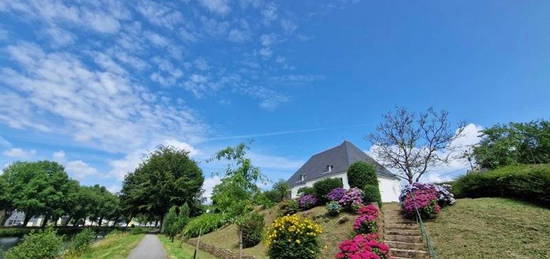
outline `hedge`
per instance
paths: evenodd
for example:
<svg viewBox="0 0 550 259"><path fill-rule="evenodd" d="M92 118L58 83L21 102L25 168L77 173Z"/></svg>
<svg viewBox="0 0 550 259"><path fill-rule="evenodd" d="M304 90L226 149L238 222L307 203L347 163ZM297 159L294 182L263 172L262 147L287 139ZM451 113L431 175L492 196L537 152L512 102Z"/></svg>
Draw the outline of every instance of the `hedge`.
<svg viewBox="0 0 550 259"><path fill-rule="evenodd" d="M469 197L473 198L484 197L506 197L519 199L550 206L550 164L540 164L538 165L522 165L508 166L486 172L476 172L470 173L459 178L453 183L453 190L457 197Z"/></svg>
<svg viewBox="0 0 550 259"><path fill-rule="evenodd" d="M349 167L347 172L348 182L351 188L355 187L360 189L367 185L374 185L378 186L378 182L375 167L372 165L361 161L359 161L354 163Z"/></svg>
<svg viewBox="0 0 550 259"><path fill-rule="evenodd" d="M332 190L336 188L342 188L343 186L342 179L340 178L327 178L314 183L313 187L314 191L314 194L319 200L322 204L328 202L327 194Z"/></svg>
<svg viewBox="0 0 550 259"><path fill-rule="evenodd" d="M382 205L381 196L378 185L372 185L368 184L363 187L363 191L365 200L365 202L369 203L372 202L376 202L380 208Z"/></svg>

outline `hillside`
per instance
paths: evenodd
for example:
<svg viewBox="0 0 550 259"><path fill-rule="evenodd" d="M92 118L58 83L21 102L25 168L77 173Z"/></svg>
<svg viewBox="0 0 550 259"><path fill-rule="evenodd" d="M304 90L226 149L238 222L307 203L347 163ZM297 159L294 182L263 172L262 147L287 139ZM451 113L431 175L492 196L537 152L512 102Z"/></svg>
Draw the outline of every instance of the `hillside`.
<svg viewBox="0 0 550 259"><path fill-rule="evenodd" d="M499 198L480 198L476 199L458 199L455 205L445 208L436 219L427 223L429 233L432 238L437 251L440 258L550 258L550 209L514 200Z"/></svg>
<svg viewBox="0 0 550 259"><path fill-rule="evenodd" d="M316 207L307 211L299 212L300 215L313 219L322 226L323 232L320 237L321 241L321 247L327 246L329 249L323 249L320 258L333 258L337 251L337 247L340 242L351 237L353 220L355 219L356 215L346 213L342 213L336 217L325 217L326 210L325 207ZM231 249L238 252L238 240L237 227L234 225L228 225L214 232L205 235L201 237L201 241L222 248ZM254 247L250 248L244 249L244 253L248 255L252 255L259 259L262 258L267 258L266 253L266 249L262 242ZM264 219L267 227L277 217L277 206L259 212L265 215ZM338 220L343 217L347 217L349 221L339 224Z"/></svg>

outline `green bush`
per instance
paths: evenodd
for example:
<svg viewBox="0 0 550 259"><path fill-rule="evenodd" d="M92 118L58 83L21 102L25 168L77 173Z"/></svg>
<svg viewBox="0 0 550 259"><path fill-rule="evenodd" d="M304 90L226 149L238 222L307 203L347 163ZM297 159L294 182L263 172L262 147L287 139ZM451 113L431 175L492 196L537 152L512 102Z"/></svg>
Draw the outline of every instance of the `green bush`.
<svg viewBox="0 0 550 259"><path fill-rule="evenodd" d="M5 229L0 229L0 237L21 237L31 232L31 230L30 229L16 228L3 228Z"/></svg>
<svg viewBox="0 0 550 259"><path fill-rule="evenodd" d="M25 236L23 240L20 244L15 247L10 249L6 254L6 259L28 259L32 258L49 259L55 259L60 253L62 249L63 242L61 237L57 236L56 232L52 229L47 229L40 232L33 232Z"/></svg>
<svg viewBox="0 0 550 259"><path fill-rule="evenodd" d="M550 164L542 164L538 165L522 165L508 166L482 173L470 173L458 178L453 184L453 191L457 197L469 197L473 198L482 197L504 197L515 198L550 206Z"/></svg>
<svg viewBox="0 0 550 259"><path fill-rule="evenodd" d="M374 166L365 162L359 161L354 163L349 167L347 172L348 182L351 188L355 187L358 188L362 188L367 185L374 185L378 186L378 181L375 168Z"/></svg>
<svg viewBox="0 0 550 259"><path fill-rule="evenodd" d="M79 233L74 236L69 246L69 251L70 253L75 255L79 255L88 250L91 245L95 239L95 235L96 236L94 231L88 228L86 228Z"/></svg>
<svg viewBox="0 0 550 259"><path fill-rule="evenodd" d="M225 217L221 214L207 213L191 219L183 229L182 233L184 237L190 238L195 237L209 233L223 226L227 221Z"/></svg>
<svg viewBox="0 0 550 259"><path fill-rule="evenodd" d="M290 200L283 201L280 205L279 210L279 216L283 216L290 215L294 214L299 211L299 205L297 201L292 199Z"/></svg>
<svg viewBox="0 0 550 259"><path fill-rule="evenodd" d="M313 187L302 187L298 189L297 194L300 195L305 195L310 194L314 195L315 193L315 191Z"/></svg>
<svg viewBox="0 0 550 259"><path fill-rule="evenodd" d="M241 233L242 233L242 237L243 247L246 248L252 247L256 245L261 241L262 237L262 232L265 225L264 221L264 217L260 214L256 212L251 212L245 216L240 219L237 224Z"/></svg>
<svg viewBox="0 0 550 259"><path fill-rule="evenodd" d="M139 234L143 234L148 232L148 229L143 227L132 227L129 232L131 233L129 234L135 234L133 235Z"/></svg>
<svg viewBox="0 0 550 259"><path fill-rule="evenodd" d="M364 202L366 203L377 202L378 206L381 207L382 205L381 196L378 185L365 185L363 188L364 198Z"/></svg>
<svg viewBox="0 0 550 259"><path fill-rule="evenodd" d="M333 217L338 215L342 210L342 208L340 204L336 201L331 201L327 203L326 206L327 213L328 215Z"/></svg>
<svg viewBox="0 0 550 259"><path fill-rule="evenodd" d="M330 200L327 198L327 194L331 191L336 188L342 188L343 186L342 179L340 178L328 178L314 183L313 187L314 191L314 194L319 200L321 204L324 204Z"/></svg>

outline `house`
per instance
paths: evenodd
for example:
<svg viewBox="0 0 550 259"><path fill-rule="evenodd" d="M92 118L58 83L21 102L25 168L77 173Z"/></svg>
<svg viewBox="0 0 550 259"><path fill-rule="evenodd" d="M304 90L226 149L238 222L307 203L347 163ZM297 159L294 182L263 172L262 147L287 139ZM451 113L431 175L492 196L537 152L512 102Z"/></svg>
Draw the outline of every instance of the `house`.
<svg viewBox="0 0 550 259"><path fill-rule="evenodd" d="M344 188L348 189L349 187L347 176L347 170L351 164L358 161L362 161L375 165L381 194L382 201L387 202L398 201L399 195L401 190L400 179L389 171L350 142L345 140L342 144L314 155L291 176L287 182L291 187L291 197L294 198L298 196L297 191L303 187L311 187L316 182L328 178L338 178L342 179Z"/></svg>

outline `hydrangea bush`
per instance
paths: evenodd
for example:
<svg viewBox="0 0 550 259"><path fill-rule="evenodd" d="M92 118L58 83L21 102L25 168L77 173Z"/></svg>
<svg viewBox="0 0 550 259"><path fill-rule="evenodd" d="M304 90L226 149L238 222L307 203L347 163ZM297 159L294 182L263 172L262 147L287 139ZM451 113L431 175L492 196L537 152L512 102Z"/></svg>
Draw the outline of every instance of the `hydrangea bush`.
<svg viewBox="0 0 550 259"><path fill-rule="evenodd" d="M305 194L307 195L302 195L298 200L298 204L300 208L300 209L305 210L309 209L313 207L317 204L318 200L315 196L310 194Z"/></svg>
<svg viewBox="0 0 550 259"><path fill-rule="evenodd" d="M338 201L346 194L347 190L343 188L336 188L332 190L331 190L327 196L328 199L332 201Z"/></svg>
<svg viewBox="0 0 550 259"><path fill-rule="evenodd" d="M389 254L389 247L385 244L376 240L369 235L359 234L361 235L357 235L352 239L343 241L339 246L340 253L339 251L334 258L338 259L390 259L391 257Z"/></svg>
<svg viewBox="0 0 550 259"><path fill-rule="evenodd" d="M438 191L434 185L428 184L414 183L408 191L404 197L400 197L400 201L402 199L401 205L407 217L411 218L416 216L416 210L418 210L421 217L424 218L433 218L439 213L440 209L438 202Z"/></svg>
<svg viewBox="0 0 550 259"><path fill-rule="evenodd" d="M357 217L353 225L354 231L360 234L364 234L375 233L377 230L377 225L376 220L378 216L378 209L374 205L370 204L370 205L359 207L358 212L361 216Z"/></svg>
<svg viewBox="0 0 550 259"><path fill-rule="evenodd" d="M332 201L326 204L327 214L330 216L336 216L341 212L342 208L339 204L339 203L335 201Z"/></svg>
<svg viewBox="0 0 550 259"><path fill-rule="evenodd" d="M346 192L338 202L344 208L349 209L347 210L352 210L353 206L355 206L359 205L363 203L363 193L360 189L356 188L352 188Z"/></svg>
<svg viewBox="0 0 550 259"><path fill-rule="evenodd" d="M440 206L454 205L455 201L454 195L450 192L451 186L447 184L439 185L423 183L414 183L411 185L407 185L403 188L399 198L401 203L403 203L408 194L414 191L419 190L428 190L433 191L437 193L437 201Z"/></svg>
<svg viewBox="0 0 550 259"><path fill-rule="evenodd" d="M301 258L302 259L312 259L316 258L320 251L318 236L323 232L320 226L309 219L301 217L297 215L290 215L281 217L275 220L267 231L266 236L265 243L268 248L268 255L273 259Z"/></svg>

